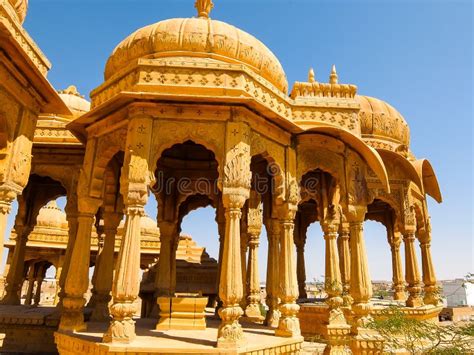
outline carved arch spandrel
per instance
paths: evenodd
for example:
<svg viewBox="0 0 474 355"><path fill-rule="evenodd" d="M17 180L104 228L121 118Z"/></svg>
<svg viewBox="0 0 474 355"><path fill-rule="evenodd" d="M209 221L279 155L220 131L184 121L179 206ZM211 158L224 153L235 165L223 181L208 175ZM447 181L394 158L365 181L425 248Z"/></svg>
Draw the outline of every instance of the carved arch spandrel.
<svg viewBox="0 0 474 355"><path fill-rule="evenodd" d="M150 161L155 168L164 151L172 147L177 144L181 144L190 141L203 146L214 154L215 159L218 165L217 171L221 176L221 169L223 165L225 145L225 123L215 122L206 122L188 121L184 122L160 120L154 120L150 154Z"/></svg>

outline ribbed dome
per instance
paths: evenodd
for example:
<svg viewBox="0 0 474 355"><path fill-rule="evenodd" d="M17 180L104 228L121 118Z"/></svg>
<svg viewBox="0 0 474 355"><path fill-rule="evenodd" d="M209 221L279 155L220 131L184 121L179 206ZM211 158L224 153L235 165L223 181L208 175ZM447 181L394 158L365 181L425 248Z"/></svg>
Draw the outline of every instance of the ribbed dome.
<svg viewBox="0 0 474 355"><path fill-rule="evenodd" d="M360 104L361 108L359 113L359 117L361 124L361 133L364 138L373 138L402 144L408 147L410 142L410 136L409 127L406 121L398 111L389 104L376 98L365 96L356 96L356 98Z"/></svg>
<svg viewBox="0 0 474 355"><path fill-rule="evenodd" d="M74 116L79 116L89 111L91 105L89 101L88 101L81 95L79 93L73 84L66 89L58 92L59 95L64 102L72 112L73 112Z"/></svg>
<svg viewBox="0 0 474 355"><path fill-rule="evenodd" d="M154 235L159 237L160 233L160 231L157 225L157 222L151 218L147 215L146 215L142 217L140 222L141 232L145 234ZM125 220L122 220L119 225L118 228L118 234L123 236Z"/></svg>
<svg viewBox="0 0 474 355"><path fill-rule="evenodd" d="M53 229L67 229L68 225L66 215L57 205L55 200L48 202L47 205L40 209L39 213L37 217L37 221L36 226L39 227L45 227Z"/></svg>
<svg viewBox="0 0 474 355"><path fill-rule="evenodd" d="M155 58L175 56L214 58L229 63L243 64L273 84L280 90L286 93L288 88L288 84L285 73L278 59L264 44L251 35L233 26L223 22L203 17L197 18L178 18L165 20L145 27L138 30L129 36L118 45L108 60L105 70L105 76L106 80L121 69L140 58Z"/></svg>

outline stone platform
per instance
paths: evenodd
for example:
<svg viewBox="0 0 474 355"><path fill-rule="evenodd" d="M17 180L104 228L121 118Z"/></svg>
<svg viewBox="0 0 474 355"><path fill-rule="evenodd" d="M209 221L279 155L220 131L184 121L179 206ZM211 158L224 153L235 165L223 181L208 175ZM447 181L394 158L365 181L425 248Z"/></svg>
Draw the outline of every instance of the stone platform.
<svg viewBox="0 0 474 355"><path fill-rule="evenodd" d="M53 354L57 353L56 347L53 334L57 329L59 321L55 307L29 307L21 305L15 306L0 305L0 353L30 353Z"/></svg>
<svg viewBox="0 0 474 355"><path fill-rule="evenodd" d="M157 321L153 319L137 319L136 327L137 339L131 344L110 344L102 343L102 335L106 330L107 324L89 322L87 332L69 333L55 332L55 339L59 353L63 355L84 354L186 354L250 354L254 355L261 354L297 354L301 348L303 341L303 337L291 338L275 337L274 330L263 326L249 323L242 323L246 340L246 346L238 349L228 349L216 348L217 331L220 321L215 318L207 317L207 330L170 330L164 331L154 330Z"/></svg>

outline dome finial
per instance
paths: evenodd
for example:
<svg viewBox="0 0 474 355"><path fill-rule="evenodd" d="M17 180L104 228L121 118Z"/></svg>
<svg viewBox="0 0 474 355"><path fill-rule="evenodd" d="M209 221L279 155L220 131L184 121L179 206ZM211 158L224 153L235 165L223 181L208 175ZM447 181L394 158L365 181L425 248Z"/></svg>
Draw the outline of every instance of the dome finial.
<svg viewBox="0 0 474 355"><path fill-rule="evenodd" d="M211 0L196 0L195 4L195 8L197 9L199 18L209 18L209 14L214 6L213 1Z"/></svg>
<svg viewBox="0 0 474 355"><path fill-rule="evenodd" d="M335 65L332 66L330 77L329 80L330 85L331 84L338 84L338 76L337 74Z"/></svg>
<svg viewBox="0 0 474 355"><path fill-rule="evenodd" d="M310 83L314 83L316 81L315 78L315 73L313 68L310 68L308 75L308 82Z"/></svg>

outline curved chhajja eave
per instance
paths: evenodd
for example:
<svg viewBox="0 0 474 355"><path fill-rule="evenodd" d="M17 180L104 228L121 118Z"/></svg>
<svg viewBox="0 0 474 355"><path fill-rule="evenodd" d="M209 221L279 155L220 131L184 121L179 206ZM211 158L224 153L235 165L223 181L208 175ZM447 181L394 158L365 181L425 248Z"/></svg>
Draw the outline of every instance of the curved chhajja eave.
<svg viewBox="0 0 474 355"><path fill-rule="evenodd" d="M390 188L388 176L383 160L376 150L366 144L362 139L347 131L338 127L326 126L321 126L317 127L314 127L305 131L305 133L323 133L338 139L344 142L361 155L368 165L374 172L381 182L387 193L390 193Z"/></svg>
<svg viewBox="0 0 474 355"><path fill-rule="evenodd" d="M426 159L420 159L413 162L412 163L419 176L422 180L424 189L423 189L425 193L429 195L439 203L443 202L442 201L442 197L438 181L436 175L432 166L430 162Z"/></svg>
<svg viewBox="0 0 474 355"><path fill-rule="evenodd" d="M424 185L421 178L418 173L414 166L405 158L399 154L385 149L377 149L377 151L382 158L384 162L388 162L390 160L394 160L400 164L404 170L405 174L406 174L406 178L415 183L423 194L424 189Z"/></svg>

